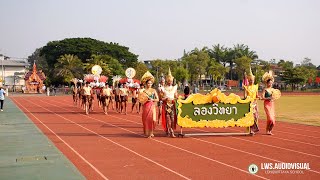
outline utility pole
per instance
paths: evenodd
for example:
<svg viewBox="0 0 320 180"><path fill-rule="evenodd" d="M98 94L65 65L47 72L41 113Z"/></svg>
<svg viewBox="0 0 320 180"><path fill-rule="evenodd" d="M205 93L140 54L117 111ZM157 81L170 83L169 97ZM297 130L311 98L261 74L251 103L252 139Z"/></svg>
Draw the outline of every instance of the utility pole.
<svg viewBox="0 0 320 180"><path fill-rule="evenodd" d="M0 54L1 66L2 73L1 80L2 80L1 85L2 87L2 83L4 80L4 66L3 68L4 55Z"/></svg>

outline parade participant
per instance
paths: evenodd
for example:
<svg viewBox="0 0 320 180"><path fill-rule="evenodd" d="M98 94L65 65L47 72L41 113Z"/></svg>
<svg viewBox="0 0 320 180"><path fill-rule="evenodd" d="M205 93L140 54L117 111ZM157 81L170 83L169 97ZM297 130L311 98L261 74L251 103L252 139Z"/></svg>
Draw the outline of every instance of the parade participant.
<svg viewBox="0 0 320 180"><path fill-rule="evenodd" d="M254 84L255 78L256 77L252 74L251 67L250 68L249 76L248 74L247 76L245 72L245 81L248 81L248 84L246 83L243 84L244 89L245 89L244 93L245 93L244 97L246 98L249 96L253 101L252 103L253 107L254 123L249 129L251 134L254 134L259 131L258 122L259 117L258 110L258 106L257 99L261 99L260 98L258 95L258 84Z"/></svg>
<svg viewBox="0 0 320 180"><path fill-rule="evenodd" d="M3 111L3 106L6 92L2 87L0 84L0 111Z"/></svg>
<svg viewBox="0 0 320 180"><path fill-rule="evenodd" d="M84 90L85 84L81 87L80 91L81 101L80 107L83 108L84 111L85 109L86 96L84 94Z"/></svg>
<svg viewBox="0 0 320 180"><path fill-rule="evenodd" d="M121 114L124 110L124 114L127 114L127 109L128 93L129 91L126 84L123 84L122 88L120 88L120 96L121 108L120 107Z"/></svg>
<svg viewBox="0 0 320 180"><path fill-rule="evenodd" d="M116 84L116 88L114 90L115 99L116 105L116 110L119 114L120 112L121 103L120 98L120 90L121 84L119 83L120 84Z"/></svg>
<svg viewBox="0 0 320 180"><path fill-rule="evenodd" d="M83 86L81 82L80 81L80 85L78 87L78 92L79 106L82 107L83 103L83 97L82 99L83 95Z"/></svg>
<svg viewBox="0 0 320 180"><path fill-rule="evenodd" d="M266 72L263 76L262 79L266 86L263 91L262 94L262 98L264 101L264 109L267 117L266 134L269 135L273 135L272 132L272 130L275 124L275 113L274 100L280 97L280 91L273 89L272 86L274 81L274 77L273 76L272 71L268 71L270 72Z"/></svg>
<svg viewBox="0 0 320 180"><path fill-rule="evenodd" d="M83 93L84 105L85 113L88 114L89 114L89 109L90 109L89 105L91 97L92 91L91 87L89 86L89 82L86 82L85 86L83 88Z"/></svg>
<svg viewBox="0 0 320 180"><path fill-rule="evenodd" d="M109 107L110 105L113 111L114 109L114 88L111 84L110 88L112 93L111 94L109 101Z"/></svg>
<svg viewBox="0 0 320 180"><path fill-rule="evenodd" d="M159 99L156 90L152 88L152 86L154 82L154 78L152 74L148 71L142 76L141 82L146 85L146 89L142 91L140 95L139 96L139 101L143 104L142 109L142 113L143 131L145 136L149 138L154 137L153 130L154 132L155 127L156 115L156 111L155 102L159 101Z"/></svg>
<svg viewBox="0 0 320 180"><path fill-rule="evenodd" d="M101 90L103 89L98 88L96 89L95 89L97 101L98 103L98 107L101 107L102 106L101 95Z"/></svg>
<svg viewBox="0 0 320 180"><path fill-rule="evenodd" d="M145 91L144 84L140 84L140 88L138 92L138 99L140 95L142 92L143 94L144 89ZM139 102L138 114L140 114L141 110L142 104L143 103Z"/></svg>
<svg viewBox="0 0 320 180"><path fill-rule="evenodd" d="M72 86L72 90L73 100L74 105L77 105L78 99L78 90L76 82L77 81L73 82L74 86Z"/></svg>
<svg viewBox="0 0 320 180"><path fill-rule="evenodd" d="M108 114L109 104L110 100L112 96L112 89L109 88L107 83L105 87L104 86L101 93L101 97L103 110L105 114Z"/></svg>
<svg viewBox="0 0 320 180"><path fill-rule="evenodd" d="M96 96L96 92L97 91L93 90L91 92L91 97L89 101L89 108L92 112L93 111L95 96Z"/></svg>
<svg viewBox="0 0 320 180"><path fill-rule="evenodd" d="M162 113L162 107L163 103L162 99L163 95L163 91L161 90L165 85L165 77L164 79L163 75L161 75L160 80L159 86L157 90L158 96L159 96L158 109L158 124L160 124L160 121Z"/></svg>
<svg viewBox="0 0 320 180"><path fill-rule="evenodd" d="M162 93L163 91L163 96L162 98L163 102L162 119L162 123L163 127L166 132L168 136L175 137L174 132L177 122L176 111L175 100L178 96L177 91L177 85L173 86L173 81L174 77L171 74L170 67L169 70L168 74L166 78L167 85L165 87L161 88Z"/></svg>
<svg viewBox="0 0 320 180"><path fill-rule="evenodd" d="M134 89L132 92L132 109L131 113L133 113L134 107L136 107L136 112L139 113L139 109L137 100L138 98L138 89Z"/></svg>

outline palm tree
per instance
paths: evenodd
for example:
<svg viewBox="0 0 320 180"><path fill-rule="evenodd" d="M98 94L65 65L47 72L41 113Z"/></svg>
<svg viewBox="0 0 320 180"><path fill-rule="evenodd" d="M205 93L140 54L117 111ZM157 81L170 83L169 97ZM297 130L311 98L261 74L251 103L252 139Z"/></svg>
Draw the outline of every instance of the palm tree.
<svg viewBox="0 0 320 180"><path fill-rule="evenodd" d="M233 49L230 50L229 53L228 61L230 65L230 79L232 79L233 67L234 64L236 59L244 57L247 57L251 59L251 60L255 60L258 59L258 56L255 51L251 51L249 47L247 45L241 44L236 44L238 45L234 45Z"/></svg>
<svg viewBox="0 0 320 180"><path fill-rule="evenodd" d="M223 80L225 76L225 75L228 71L228 68L225 67L221 64L217 62L212 61L209 66L208 69L208 74L211 75L213 80L217 81L219 80L220 82L220 86L221 84L221 80Z"/></svg>
<svg viewBox="0 0 320 180"><path fill-rule="evenodd" d="M60 56L60 57L55 65L55 70L58 76L62 76L64 81L69 83L73 78L82 78L83 74L82 67L82 62L77 56L69 54L67 54Z"/></svg>
<svg viewBox="0 0 320 180"><path fill-rule="evenodd" d="M227 48L223 47L225 46L220 46L220 44L216 44L218 45L213 45L212 49L209 49L209 54L210 58L212 58L216 60L217 62L222 63L225 68L227 62L226 59Z"/></svg>

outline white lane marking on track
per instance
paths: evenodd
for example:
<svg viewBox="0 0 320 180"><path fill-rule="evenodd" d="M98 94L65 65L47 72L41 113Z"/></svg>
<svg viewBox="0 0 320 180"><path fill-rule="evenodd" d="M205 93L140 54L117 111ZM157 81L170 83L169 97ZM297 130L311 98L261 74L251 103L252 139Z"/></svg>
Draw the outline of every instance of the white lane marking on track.
<svg viewBox="0 0 320 180"><path fill-rule="evenodd" d="M150 139L152 140L172 147L186 152L197 156L214 162L221 164L234 169L238 170L247 174L248 174L250 173L249 172L233 166L210 158L193 152L187 150L170 144L154 139ZM123 130L139 136L143 136L142 135L124 128L122 128L118 126L111 123L106 122L89 116L78 113L79 114L94 120L101 122L105 124L108 124L114 127L116 127ZM258 177L262 179L269 179L255 174L249 174L252 175ZM125 119L110 115L107 115L118 119L121 119L128 121ZM51 104L52 105L62 109L67 109L65 108L64 108ZM61 104L63 104L59 102L55 101L54 102ZM77 111L73 111L67 110L71 112L75 112ZM50 103L45 102L41 100L43 102L48 104Z"/></svg>
<svg viewBox="0 0 320 180"><path fill-rule="evenodd" d="M11 100L13 100L23 108L29 113L36 119L45 127L52 133L61 141L68 147L78 156L86 163L95 171L104 179L107 180L109 179L101 173L98 169L87 160L79 153L66 142L52 130L45 124L32 113L26 108L21 104L14 99ZM20 108L20 107L16 106L22 111L23 112Z"/></svg>
<svg viewBox="0 0 320 180"><path fill-rule="evenodd" d="M101 134L95 132L77 123L54 112L50 110L39 105L35 104L30 101L29 102L31 103L46 110L47 111L52 113L68 121L73 123L74 124L79 126L86 130L95 134L104 139L108 140L108 141L113 143L135 154L138 156L142 157L142 158L147 160L169 171L181 177L181 178L191 180L191 179L169 168L148 158L126 147L101 135ZM45 103L50 104L41 100L39 100ZM76 112L74 111L72 111L68 110L68 111L72 112ZM87 115L83 115L83 116L88 117ZM66 108L63 108L59 107L59 108L64 109ZM77 113L81 115L83 114ZM52 104L51 104L51 105L56 106ZM27 99L26 101L28 101ZM58 107L57 105L56 107Z"/></svg>

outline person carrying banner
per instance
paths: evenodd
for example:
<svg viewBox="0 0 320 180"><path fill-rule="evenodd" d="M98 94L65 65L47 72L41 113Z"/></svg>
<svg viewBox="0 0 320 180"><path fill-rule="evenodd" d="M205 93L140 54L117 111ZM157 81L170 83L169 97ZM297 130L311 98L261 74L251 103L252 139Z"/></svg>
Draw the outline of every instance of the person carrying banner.
<svg viewBox="0 0 320 180"><path fill-rule="evenodd" d="M162 101L163 99L162 116L162 125L164 129L167 134L167 136L176 137L174 133L175 128L176 130L177 119L176 112L176 108L175 101L178 96L177 91L177 85L173 86L173 81L174 77L171 74L170 67L169 70L168 74L166 78L167 85L160 89L163 94Z"/></svg>
<svg viewBox="0 0 320 180"><path fill-rule="evenodd" d="M252 103L253 107L254 123L251 127L250 125L250 130L249 128L251 134L254 134L259 131L258 122L259 117L258 110L258 106L257 99L258 99L262 98L258 95L258 84L254 84L255 78L255 77L252 72L250 67L249 71L250 71L248 75L245 74L245 81L243 81L248 83L244 83L243 86L245 91L243 92L245 93L244 97L246 98L249 96L253 101Z"/></svg>
<svg viewBox="0 0 320 180"><path fill-rule="evenodd" d="M159 87L158 87L157 91L160 101L159 99L158 106L158 124L160 124L160 121L162 113L162 107L163 103L162 99L163 95L163 91L160 90L165 86L165 77L164 79L163 74L160 79Z"/></svg>

